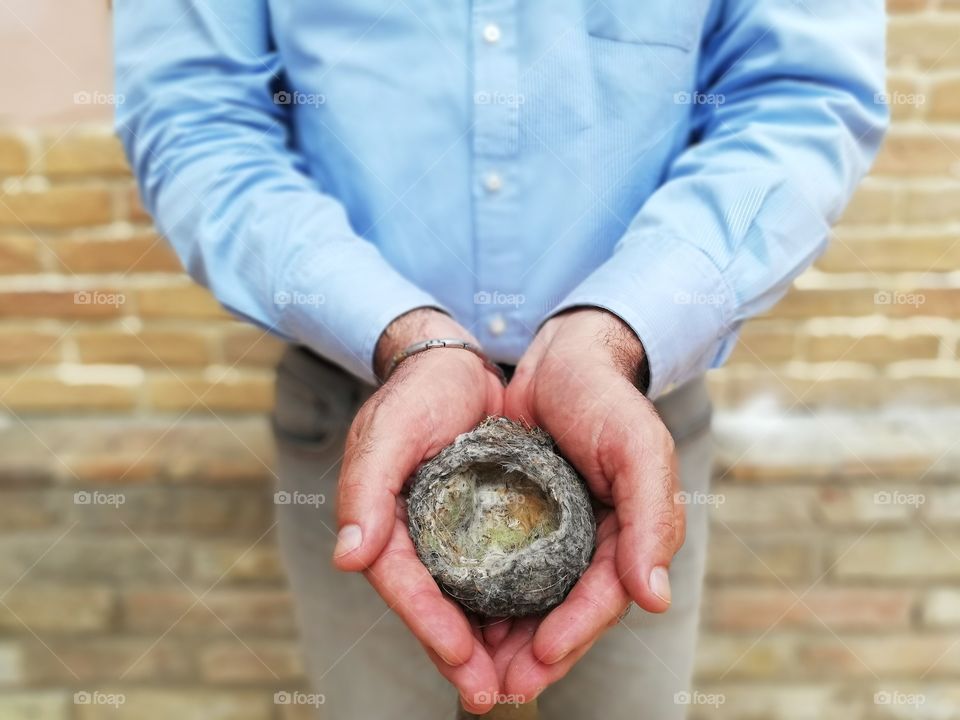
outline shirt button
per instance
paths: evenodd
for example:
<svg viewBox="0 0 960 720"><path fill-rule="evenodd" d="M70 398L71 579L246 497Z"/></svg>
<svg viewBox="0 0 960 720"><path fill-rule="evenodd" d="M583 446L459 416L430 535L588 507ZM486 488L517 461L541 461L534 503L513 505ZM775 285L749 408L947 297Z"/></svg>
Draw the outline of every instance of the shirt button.
<svg viewBox="0 0 960 720"><path fill-rule="evenodd" d="M503 179L497 172L490 172L485 175L483 181L483 185L486 191L490 193L497 193L503 188Z"/></svg>
<svg viewBox="0 0 960 720"><path fill-rule="evenodd" d="M489 44L495 44L501 39L501 31L498 25L489 22L483 29L483 39Z"/></svg>
<svg viewBox="0 0 960 720"><path fill-rule="evenodd" d="M497 313L490 318L487 324L487 327L490 334L496 337L502 335L506 328L506 322L504 318L501 314Z"/></svg>

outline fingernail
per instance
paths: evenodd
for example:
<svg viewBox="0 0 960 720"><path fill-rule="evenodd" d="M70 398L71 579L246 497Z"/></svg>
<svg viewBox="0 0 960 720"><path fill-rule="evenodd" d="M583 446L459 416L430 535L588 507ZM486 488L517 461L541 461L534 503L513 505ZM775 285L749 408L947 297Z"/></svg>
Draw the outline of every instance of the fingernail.
<svg viewBox="0 0 960 720"><path fill-rule="evenodd" d="M355 524L347 524L339 530L337 542L334 551L334 557L340 557L353 551L360 547L362 540L362 532L360 527Z"/></svg>
<svg viewBox="0 0 960 720"><path fill-rule="evenodd" d="M671 602L671 591L668 573L666 567L658 566L651 571L649 581L651 592L669 605Z"/></svg>

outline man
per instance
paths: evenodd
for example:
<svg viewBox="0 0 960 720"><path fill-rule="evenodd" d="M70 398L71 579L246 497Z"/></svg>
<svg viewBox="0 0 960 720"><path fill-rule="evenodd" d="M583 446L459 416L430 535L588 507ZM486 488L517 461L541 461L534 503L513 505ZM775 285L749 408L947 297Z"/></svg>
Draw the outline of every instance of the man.
<svg viewBox="0 0 960 720"><path fill-rule="evenodd" d="M709 477L708 405L701 377L728 356L742 321L771 306L824 247L829 231L874 155L883 134L883 3L879 0L553 0L549 3L338 0L125 0L116 6L118 128L138 177L145 202L192 274L230 310L293 343L280 367L276 416L281 489L334 496L339 474L338 506L280 505L282 548L297 602L312 680L325 696L326 717L446 717L453 705L441 675L474 713L487 711L498 697L539 698L543 718L680 718L686 708L675 698L690 682L706 537L705 508L676 502L679 491L705 490ZM546 428L610 513L602 523L594 562L564 603L545 617L505 622L471 620L439 590L413 552L398 496L416 466L489 414L505 414ZM477 351L516 371L505 390ZM455 339L453 346L422 350L431 339Z"/></svg>

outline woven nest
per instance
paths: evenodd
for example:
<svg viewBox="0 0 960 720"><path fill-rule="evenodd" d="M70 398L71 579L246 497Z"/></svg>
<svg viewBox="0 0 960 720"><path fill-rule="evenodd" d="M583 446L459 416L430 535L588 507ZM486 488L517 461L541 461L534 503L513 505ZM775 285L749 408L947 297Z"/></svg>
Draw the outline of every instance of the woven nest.
<svg viewBox="0 0 960 720"><path fill-rule="evenodd" d="M502 418L491 418L461 436L416 471L408 499L409 530L419 556L441 587L468 609L487 616L500 617L542 613L560 603L589 564L594 548L596 529L588 491L575 469L554 451L553 442L546 433Z"/></svg>

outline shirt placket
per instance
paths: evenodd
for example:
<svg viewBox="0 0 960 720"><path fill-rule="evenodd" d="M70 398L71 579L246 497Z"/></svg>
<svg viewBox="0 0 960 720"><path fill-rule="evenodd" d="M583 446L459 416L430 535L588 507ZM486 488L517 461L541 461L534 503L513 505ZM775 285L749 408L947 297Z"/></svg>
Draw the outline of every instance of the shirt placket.
<svg viewBox="0 0 960 720"><path fill-rule="evenodd" d="M516 0L474 0L471 19L473 54L473 148L474 246L477 281L475 300L478 337L492 352L505 351L520 337L518 312L523 299L519 285L522 274L519 229L520 179L518 165L519 135L519 113L523 98L519 95L517 19Z"/></svg>

